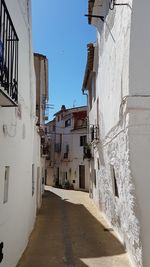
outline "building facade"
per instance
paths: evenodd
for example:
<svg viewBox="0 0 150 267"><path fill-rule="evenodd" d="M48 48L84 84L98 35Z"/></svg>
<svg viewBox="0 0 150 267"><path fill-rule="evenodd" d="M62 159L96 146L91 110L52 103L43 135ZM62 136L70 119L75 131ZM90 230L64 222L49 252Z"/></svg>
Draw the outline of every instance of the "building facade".
<svg viewBox="0 0 150 267"><path fill-rule="evenodd" d="M41 205L41 192L44 192L44 186L45 182L46 172L45 160L48 154L48 142L47 138L45 134L45 120L47 119L46 114L46 110L48 103L48 60L45 55L40 54L38 53L34 53L34 63L36 79L36 124L38 135L38 143L41 144L36 147L40 148L39 167L38 173L39 171L38 186L39 192L37 198L37 205L39 209Z"/></svg>
<svg viewBox="0 0 150 267"><path fill-rule="evenodd" d="M36 89L34 63L32 48L31 15L31 4L30 0L0 0L0 66L0 160L1 164L0 169L0 267L15 267L27 244L29 236L33 228L36 215L37 206L40 206L41 200L40 179L40 140L38 132L40 127L36 125L37 120L36 111Z"/></svg>
<svg viewBox="0 0 150 267"><path fill-rule="evenodd" d="M149 252L150 242L150 235L148 231L148 227L150 223L150 217L147 213L148 211L150 179L149 181L150 163L150 157L149 153L150 149L149 135L150 131L150 93L149 89L150 79L149 51L150 39L150 32L147 20L149 16L150 2L146 0L142 1L89 0L88 3L88 23L96 27L97 33L97 39L96 43L88 45L88 56L82 91L88 91L89 122L91 134L92 153L93 157L90 163L90 194L97 205L105 215L107 219L114 228L118 234L119 239L123 242L129 254L133 265L137 267L148 267L150 264ZM140 14L144 18L140 21Z"/></svg>
<svg viewBox="0 0 150 267"><path fill-rule="evenodd" d="M63 105L60 111L55 114L55 119L47 124L46 123L47 131L48 136L49 134L50 150L51 152L50 159L47 181L48 184L53 185L60 185L63 187L65 187L67 183L75 189L82 189L88 191L89 185L89 162L87 158L88 157L84 157L84 147L87 143L87 106L72 108L68 109Z"/></svg>

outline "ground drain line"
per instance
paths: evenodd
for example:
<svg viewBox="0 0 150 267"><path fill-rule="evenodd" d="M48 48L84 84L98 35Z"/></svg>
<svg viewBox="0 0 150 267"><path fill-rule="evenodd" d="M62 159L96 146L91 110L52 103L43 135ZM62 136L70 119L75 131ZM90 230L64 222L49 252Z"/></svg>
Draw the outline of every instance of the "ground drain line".
<svg viewBox="0 0 150 267"><path fill-rule="evenodd" d="M61 208L62 224L63 236L64 240L65 252L65 261L66 267L75 267L74 257L73 254L72 243L70 239L69 230L69 226L67 214L66 209L64 205L63 200L62 200L61 204Z"/></svg>

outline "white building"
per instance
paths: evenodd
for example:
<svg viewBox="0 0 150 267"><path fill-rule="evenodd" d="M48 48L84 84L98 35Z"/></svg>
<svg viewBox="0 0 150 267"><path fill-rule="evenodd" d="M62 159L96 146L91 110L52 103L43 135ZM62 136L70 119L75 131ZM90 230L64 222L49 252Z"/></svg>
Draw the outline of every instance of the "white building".
<svg viewBox="0 0 150 267"><path fill-rule="evenodd" d="M87 106L65 109L67 108L63 105L60 111L55 114L55 120L47 124L47 132L50 136L50 151L51 151L49 167L47 173L47 183L51 185L60 185L65 186L66 181L73 185L74 189L80 189L89 190L89 160L86 158L84 158L83 149L87 142Z"/></svg>
<svg viewBox="0 0 150 267"><path fill-rule="evenodd" d="M37 120L36 124L40 138L40 167L38 171L39 173L39 179L38 183L39 193L39 197L37 197L38 201L37 204L39 209L41 205L41 192L44 192L44 187L46 174L45 161L46 157L48 154L48 148L47 139L45 133L45 119L47 119L45 113L48 103L48 60L45 55L40 54L38 53L34 53L34 63L36 79L36 114Z"/></svg>
<svg viewBox="0 0 150 267"><path fill-rule="evenodd" d="M55 155L55 141L56 135L55 131L56 127L55 119L53 119L53 120L45 124L45 135L47 136L48 142L48 154L46 158L46 171L45 184L48 185L53 186L55 184L54 177L54 173Z"/></svg>
<svg viewBox="0 0 150 267"><path fill-rule="evenodd" d="M36 214L36 207L41 197L38 182L40 178L40 138L37 132L37 126L35 125L36 117L35 108L36 110L36 96L35 77L32 48L31 23L31 4L29 0L0 0L0 26L1 24L0 33L0 163L0 253L0 267L15 267L27 244L29 236L33 228Z"/></svg>
<svg viewBox="0 0 150 267"><path fill-rule="evenodd" d="M108 220L117 232L120 239L124 244L135 267L150 267L150 261L149 251L150 245L150 235L149 231L150 219L149 211L150 181L149 177L150 169L150 76L150 55L149 51L150 43L150 30L148 21L150 6L150 1L146 0L130 0L126 1L114 0L88 0L89 7L88 22L96 27L97 31L97 40L95 44L88 44L88 57L83 86L83 91L88 90L89 106L89 123L91 127L93 160L91 160L91 175L90 190L95 202L104 213ZM99 134L99 138L94 136Z"/></svg>

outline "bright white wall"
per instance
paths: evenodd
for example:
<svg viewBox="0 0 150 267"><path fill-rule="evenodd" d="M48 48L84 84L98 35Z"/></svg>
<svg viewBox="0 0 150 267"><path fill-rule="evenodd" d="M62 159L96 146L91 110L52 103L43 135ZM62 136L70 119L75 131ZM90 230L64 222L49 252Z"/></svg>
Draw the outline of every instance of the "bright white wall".
<svg viewBox="0 0 150 267"><path fill-rule="evenodd" d="M32 197L32 164L35 160L33 156L33 146L35 114L32 112L35 105L33 96L35 95L35 86L33 69L32 50L30 46L30 33L28 29L27 9L24 9L22 5L20 5L21 1L13 0L15 1L6 0L6 3L19 38L19 83L18 87L19 95L19 102L21 106L21 120L17 115L17 108L0 108L0 163L1 161L0 173L0 242L4 241L4 259L0 266L5 267L15 267L17 262L25 248L34 223L36 211L36 191ZM5 166L10 166L8 202L3 205L4 183L4 172ZM27 4L26 0L23 4Z"/></svg>
<svg viewBox="0 0 150 267"><path fill-rule="evenodd" d="M108 220L117 232L121 240L125 245L133 262L136 267L149 266L149 256L148 252L150 239L148 234L149 216L146 215L148 194L149 182L148 176L149 170L149 162L148 158L149 152L149 139L148 135L149 123L149 103L146 97L136 98L132 96L139 95L149 94L149 50L148 50L150 38L148 19L149 1L134 1L132 10L132 1L128 1L129 6L116 6L114 11L106 10L107 17L104 24L99 19L91 21L97 26L97 39L98 55L95 59L94 66L94 70L97 74L96 83L96 97L99 97L99 108L100 112L99 116L100 134L100 140L99 144L94 144L93 149L93 155L94 159L91 163L91 177L90 186L92 190L91 194L94 200L104 213ZM89 123L94 125L97 119L96 101L89 115ZM114 193L113 178L110 166L114 167L118 189L119 197L116 197ZM92 172L95 167L96 171L96 187L94 186ZM100 160L100 170L98 170L97 161L98 156ZM142 13L144 17L141 23L139 18ZM143 245L143 255L141 245ZM142 255L144 264L142 262Z"/></svg>
<svg viewBox="0 0 150 267"><path fill-rule="evenodd" d="M100 20L97 21L97 45L99 53L98 62L96 62L94 67L97 73L96 85L97 87L97 95L99 96L100 106L100 115L101 135L103 138L110 131L112 127L118 123L119 119L119 113L121 101L124 96L128 95L129 91L128 85L129 83L129 70L128 66L129 58L129 50L131 15L131 9L128 7L123 7L119 6L121 7L117 7L112 11L107 12L106 22L104 23ZM132 1L127 1L130 3Z"/></svg>

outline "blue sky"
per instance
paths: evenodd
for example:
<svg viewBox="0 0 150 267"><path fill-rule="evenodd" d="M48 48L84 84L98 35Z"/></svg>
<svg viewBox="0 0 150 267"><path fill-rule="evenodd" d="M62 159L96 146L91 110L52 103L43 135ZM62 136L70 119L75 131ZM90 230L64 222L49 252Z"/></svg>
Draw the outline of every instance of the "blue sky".
<svg viewBox="0 0 150 267"><path fill-rule="evenodd" d="M75 106L86 105L86 97L82 95L81 91L87 56L87 44L96 40L96 36L94 27L88 25L87 19L83 14L87 14L88 4L88 0L42 0L32 0L32 15L33 37L33 48L34 52L41 53L47 56L49 63L49 103L54 105L54 109L49 109L49 119L53 119L53 114L59 110L62 104L65 104L67 108Z"/></svg>

